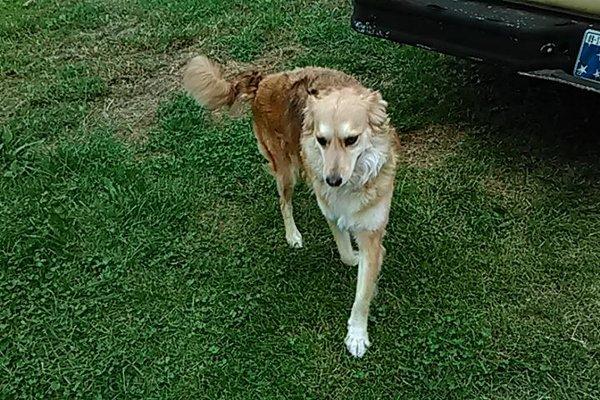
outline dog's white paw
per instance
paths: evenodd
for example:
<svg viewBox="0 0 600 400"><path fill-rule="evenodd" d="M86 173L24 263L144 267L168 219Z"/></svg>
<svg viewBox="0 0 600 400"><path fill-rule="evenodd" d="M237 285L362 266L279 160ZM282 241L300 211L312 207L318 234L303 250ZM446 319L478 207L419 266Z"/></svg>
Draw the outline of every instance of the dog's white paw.
<svg viewBox="0 0 600 400"><path fill-rule="evenodd" d="M345 339L346 348L353 356L359 358L363 357L367 350L370 344L367 331L363 329L354 328L349 326L347 335Z"/></svg>
<svg viewBox="0 0 600 400"><path fill-rule="evenodd" d="M290 232L286 232L286 239L289 245L293 248L300 248L304 245L303 244L302 236L298 229L295 229Z"/></svg>
<svg viewBox="0 0 600 400"><path fill-rule="evenodd" d="M340 255L341 261L345 264L349 266L357 266L359 263L359 253L358 251L354 251L349 255Z"/></svg>

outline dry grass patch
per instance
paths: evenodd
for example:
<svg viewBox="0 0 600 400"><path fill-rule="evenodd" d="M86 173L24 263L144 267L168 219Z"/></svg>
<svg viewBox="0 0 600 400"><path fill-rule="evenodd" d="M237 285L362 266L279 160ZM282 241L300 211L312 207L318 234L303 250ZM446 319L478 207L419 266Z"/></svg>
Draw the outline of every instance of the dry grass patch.
<svg viewBox="0 0 600 400"><path fill-rule="evenodd" d="M179 88L183 67L189 57L189 53L185 51L180 53L163 56L156 61L158 67L150 74L138 76L131 74L123 74L112 78L110 82L110 94L90 114L90 119L99 117L115 125L117 129L117 136L134 143L144 143L147 139L148 129L154 121L156 111L160 102L166 98L168 94Z"/></svg>
<svg viewBox="0 0 600 400"><path fill-rule="evenodd" d="M433 125L425 128L401 133L401 160L412 166L420 168L430 168L440 164L445 158L454 153L457 147L464 136L464 132L452 125Z"/></svg>
<svg viewBox="0 0 600 400"><path fill-rule="evenodd" d="M148 128L152 125L159 103L168 97L169 93L180 90L183 71L190 58L203 53L200 49L189 47L175 53L163 55L156 60L157 68L149 74L136 75L136 62L132 61L131 73L125 73L112 77L110 81L110 95L103 100L99 107L90 113L90 118L100 117L116 125L118 134L121 138L134 143L144 143L147 139ZM231 60L223 61L223 67L227 75L232 75L250 69L258 70L264 73L274 72L283 69L284 62L301 49L297 47L287 47L274 50L250 63L242 63Z"/></svg>

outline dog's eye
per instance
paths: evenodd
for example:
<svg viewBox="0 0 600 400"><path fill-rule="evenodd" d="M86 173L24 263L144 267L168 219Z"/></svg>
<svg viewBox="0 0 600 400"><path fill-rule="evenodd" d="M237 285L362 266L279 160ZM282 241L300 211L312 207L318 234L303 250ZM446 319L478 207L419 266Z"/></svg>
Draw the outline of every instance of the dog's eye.
<svg viewBox="0 0 600 400"><path fill-rule="evenodd" d="M321 146L325 146L327 144L327 140L323 137L318 137L317 135L317 141Z"/></svg>
<svg viewBox="0 0 600 400"><path fill-rule="evenodd" d="M357 136L352 136L345 138L344 142L345 146L350 146L356 143L358 136L356 135Z"/></svg>

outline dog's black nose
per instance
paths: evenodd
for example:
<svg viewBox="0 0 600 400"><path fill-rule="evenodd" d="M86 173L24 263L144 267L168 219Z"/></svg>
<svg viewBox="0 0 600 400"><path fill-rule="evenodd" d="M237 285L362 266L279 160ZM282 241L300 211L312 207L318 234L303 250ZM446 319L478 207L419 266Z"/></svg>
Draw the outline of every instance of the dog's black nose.
<svg viewBox="0 0 600 400"><path fill-rule="evenodd" d="M333 187L337 187L341 185L342 181L342 177L336 174L335 175L327 176L326 179L327 184Z"/></svg>

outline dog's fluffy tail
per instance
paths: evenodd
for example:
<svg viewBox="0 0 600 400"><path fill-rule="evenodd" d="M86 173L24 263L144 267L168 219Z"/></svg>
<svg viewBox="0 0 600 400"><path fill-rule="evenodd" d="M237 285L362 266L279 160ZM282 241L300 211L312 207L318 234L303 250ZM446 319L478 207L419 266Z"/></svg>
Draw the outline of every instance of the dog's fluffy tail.
<svg viewBox="0 0 600 400"><path fill-rule="evenodd" d="M183 82L185 89L202 105L211 110L215 110L224 107L234 107L239 103L253 99L257 90L262 77L260 73L256 71L250 71L242 73L228 80L224 78L220 66L204 56L197 56L190 61L184 73Z"/></svg>

